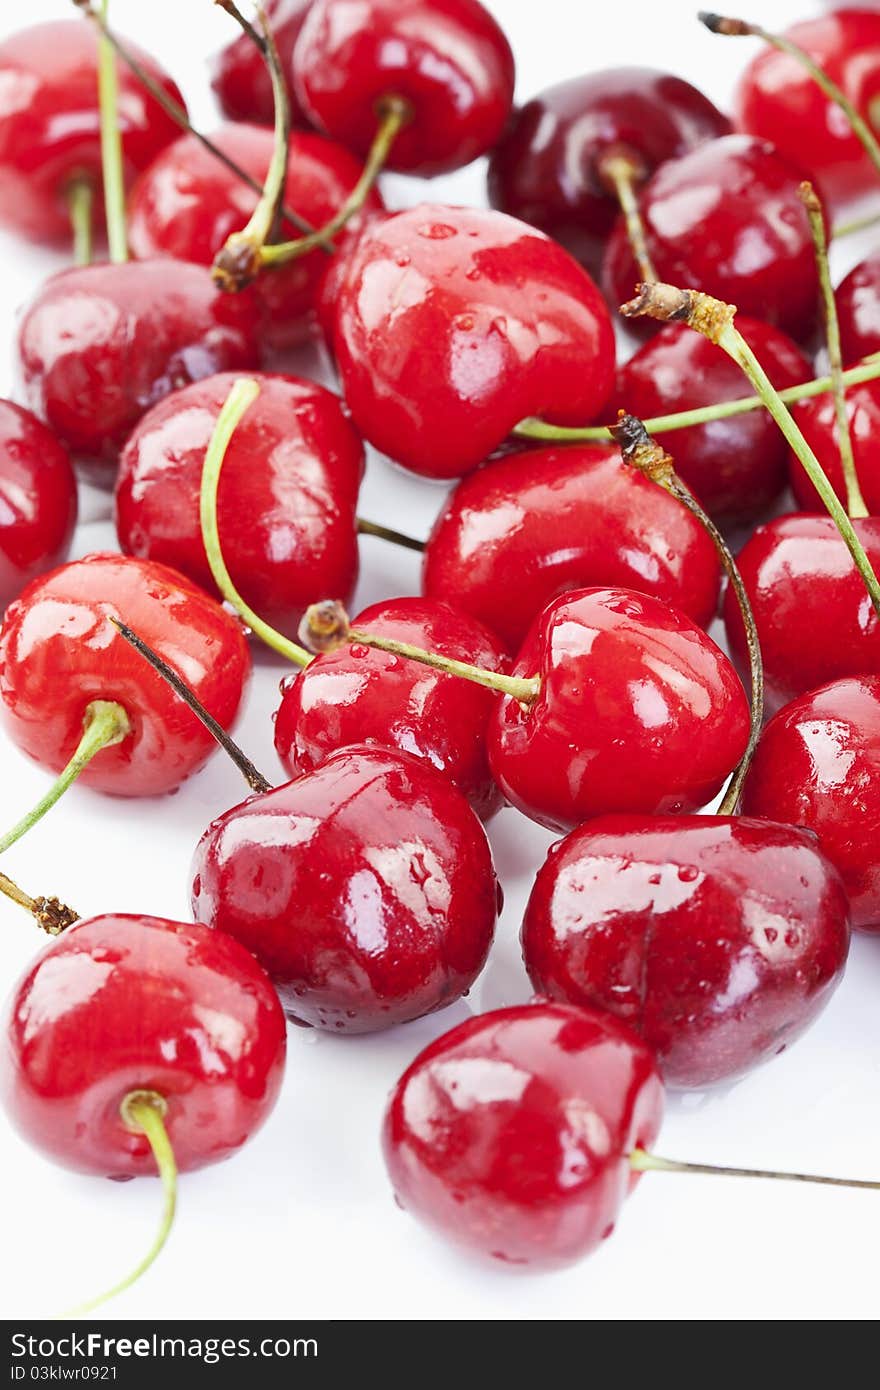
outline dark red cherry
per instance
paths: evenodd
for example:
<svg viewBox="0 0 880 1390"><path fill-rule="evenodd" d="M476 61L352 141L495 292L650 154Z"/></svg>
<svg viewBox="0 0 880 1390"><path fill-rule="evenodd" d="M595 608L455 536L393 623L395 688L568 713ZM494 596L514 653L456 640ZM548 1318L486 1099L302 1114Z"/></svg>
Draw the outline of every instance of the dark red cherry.
<svg viewBox="0 0 880 1390"><path fill-rule="evenodd" d="M41 23L12 34L0 42L0 221L34 239L70 242L71 226L67 199L71 183L84 178L94 187L93 209L96 225L102 221L103 206L97 71L97 45L94 27L78 19ZM122 138L123 174L128 185L178 133L177 126L124 63L118 63L118 120ZM168 95L182 105L180 90L150 56L128 42L126 46Z"/></svg>
<svg viewBox="0 0 880 1390"><path fill-rule="evenodd" d="M850 901L854 928L875 932L880 930L880 770L880 677L872 674L833 681L800 697L782 710L770 721L763 733L743 791L744 814L801 825L817 833L822 850L841 873Z"/></svg>
<svg viewBox="0 0 880 1390"><path fill-rule="evenodd" d="M0 690L4 728L19 748L56 773L68 763L82 735L88 708L93 701L118 702L125 709L132 729L121 743L101 749L79 776L84 784L122 796L152 795L172 790L204 763L217 746L208 731L117 632L108 619L113 616L131 625L166 660L185 671L187 682L221 725L228 728L237 714L250 673L249 651L239 622L188 580L162 565L112 554L96 554L68 564L32 582L7 610L0 632Z"/></svg>
<svg viewBox="0 0 880 1390"><path fill-rule="evenodd" d="M880 254L868 257L851 270L841 283L835 295L844 365L850 365L880 350Z"/></svg>
<svg viewBox="0 0 880 1390"><path fill-rule="evenodd" d="M62 561L66 556L77 515L76 483L69 455L49 429L27 411L9 401L0 399L0 611L34 577Z"/></svg>
<svg viewBox="0 0 880 1390"><path fill-rule="evenodd" d="M856 473L863 498L870 513L880 513L880 381L867 381L846 389L847 417ZM800 429L844 505L847 501L847 491L840 459L839 436L833 397L829 394L796 403L793 413ZM805 511L824 511L824 506L796 457L789 454L789 472L792 489L799 505Z"/></svg>
<svg viewBox="0 0 880 1390"><path fill-rule="evenodd" d="M457 485L439 516L426 545L422 580L425 594L454 604L496 631L514 651L546 604L563 591L603 583L639 590L674 604L698 624L707 628L717 611L720 574L716 551L704 529L685 508L634 468L624 465L618 450L608 446L571 446L531 450L488 463Z"/></svg>
<svg viewBox="0 0 880 1390"><path fill-rule="evenodd" d="M635 1148L649 1149L659 1132L663 1111L663 1087L652 1051L630 1029L606 1013L543 1001L524 1006L501 1009L468 1020L425 1047L400 1079L390 1097L383 1128L384 1157L399 1204L434 1230L483 1257L530 1269L555 1268L587 1255L614 1231L621 1206L638 1181L629 1159Z"/></svg>
<svg viewBox="0 0 880 1390"><path fill-rule="evenodd" d="M484 830L459 790L423 760L383 749L362 747L341 750L325 760L314 772L247 801L213 821L194 855L192 902L194 917L235 937L266 967L280 993L285 1010L295 1021L346 1033L369 1032L419 1017L453 1002L467 991L485 964L501 899Z"/></svg>
<svg viewBox="0 0 880 1390"><path fill-rule="evenodd" d="M77 922L51 943L19 982L5 1008L0 1053L0 1099L10 1120L26 1139L55 1162L74 1170L112 1179L156 1174L156 1164L145 1135L127 1128L119 1107L132 1092L153 1092L166 1102L164 1122L180 1172L227 1159L253 1135L271 1112L280 1090L285 1058L285 1025L277 997L264 971L237 942L206 927L147 916L114 914Z"/></svg>
<svg viewBox="0 0 880 1390"><path fill-rule="evenodd" d="M648 68L622 67L584 74L547 88L517 110L491 155L489 169L489 195L492 205L546 231L592 271L598 270L603 247L616 219L620 206L600 164L604 156L623 156L632 166L636 184L648 178L662 161L683 154L708 139L729 133L730 122L701 92L681 78Z"/></svg>
<svg viewBox="0 0 880 1390"><path fill-rule="evenodd" d="M523 921L522 948L528 974L538 993L570 1003L605 1009L631 1026L654 1051L668 1086L691 1088L733 1079L787 1048L819 1014L843 975L849 944L849 904L839 875L804 830L738 817L652 817L610 816L590 821L553 846L535 881Z"/></svg>
<svg viewBox="0 0 880 1390"><path fill-rule="evenodd" d="M788 450L777 425L764 410L755 411L655 436L674 456L676 470L713 517L728 522L746 522L766 511L785 488ZM618 370L617 397L620 405L639 418L648 419L737 399L753 394L750 383L736 363L705 338L684 325L668 324L644 345ZM778 329L738 314L736 324L778 391L811 379L813 374L809 361L791 339Z"/></svg>
<svg viewBox="0 0 880 1390"><path fill-rule="evenodd" d="M737 562L751 602L759 633L764 670L766 708L770 714L788 701L836 677L880 670L880 625L863 582L831 517L801 513L778 517L757 530L739 553ZM739 607L730 591L724 599L724 617L730 648L741 671L748 670L748 655ZM868 518L852 523L873 566L880 567L880 519Z"/></svg>
<svg viewBox="0 0 880 1390"><path fill-rule="evenodd" d="M276 112L271 80L266 62L257 45L245 34L241 34L216 54L212 61L212 86L225 115L232 120L272 126ZM292 85L292 59L293 49L312 0L265 0L263 8L277 51L291 109L291 119L298 124L306 119L297 101Z"/></svg>
<svg viewBox="0 0 880 1390"><path fill-rule="evenodd" d="M583 424L599 412L607 402L613 382L615 341L609 315L591 279L568 254L541 233L498 212L423 204L368 226L348 258L337 287L333 344L345 395L356 424L375 447L414 472L437 478L461 477L486 458L524 417L535 414L558 424Z"/></svg>
<svg viewBox="0 0 880 1390"><path fill-rule="evenodd" d="M691 152L661 165L639 194L639 205L645 226L648 249L659 279L681 287L698 289L737 305L741 313L779 327L800 341L809 335L816 321L818 302L814 250L806 214L798 190L805 173L786 160L768 143L746 135L733 135L710 141ZM621 218L612 233L603 262L602 283L611 304L618 305L631 298L635 284L644 278L635 265Z"/></svg>
<svg viewBox="0 0 880 1390"><path fill-rule="evenodd" d="M388 168L428 176L457 169L490 150L497 141L511 112L514 84L514 61L510 46L494 18L478 0L312 0L293 54L294 87L301 107L315 126L365 156L376 132L383 99L402 97L411 108L411 117L394 142L386 163Z"/></svg>
<svg viewBox="0 0 880 1390"><path fill-rule="evenodd" d="M413 661L356 644L345 644L314 658L308 667L284 680L275 726L275 748L291 777L312 771L339 748L354 744L377 745L419 756L446 775L459 788L482 819L488 819L501 806L501 797L489 772L485 741L487 724L497 696L489 690ZM427 598L398 598L372 605L355 618L357 628L492 670L506 671L510 664L506 650L492 633L468 614L457 611L451 604Z"/></svg>
<svg viewBox="0 0 880 1390"><path fill-rule="evenodd" d="M133 254L142 259L167 256L209 266L229 235L245 227L259 196L189 134L168 147L138 180L131 194L128 217L129 237ZM327 223L350 193L362 170L357 160L346 148L317 134L295 132L291 134L284 202L315 227ZM276 347L288 346L302 336L306 322L314 310L319 282L331 258L320 249L261 275L252 290L264 313L266 338ZM229 124L212 135L213 142L262 186L273 154L273 132L253 125ZM334 239L340 257L362 229L366 216L384 208L380 194L374 188L367 197L365 213L352 219ZM292 239L302 234L298 227L283 219L278 239Z"/></svg>
<svg viewBox="0 0 880 1390"><path fill-rule="evenodd" d="M363 448L334 394L315 384L295 377L255 373L261 391L236 430L225 456L218 492L218 523L224 558L233 581L247 603L273 626L293 635L306 607L329 594L348 602L358 576L358 558L355 508L364 465ZM199 500L203 461L220 411L236 378L233 374L222 374L194 383L165 397L139 421L121 453L116 493L116 527L122 551L172 566L209 591L217 593L201 536Z"/></svg>
<svg viewBox="0 0 880 1390"><path fill-rule="evenodd" d="M615 811L652 813L693 811L712 800L745 751L749 721L746 694L727 658L708 636L682 614L658 600L623 589L592 588L563 595L548 606L533 625L513 666L514 677L538 676L541 688L529 704L505 695L495 708L488 735L490 767L506 798L534 819L552 828L569 829L592 816Z"/></svg>
<svg viewBox="0 0 880 1390"><path fill-rule="evenodd" d="M62 271L47 281L25 312L18 333L19 365L28 404L77 455L112 465L127 435L146 411L173 390L220 371L253 368L259 361L257 308L250 294L228 295L216 290L206 267L158 259L151 261L91 265Z"/></svg>

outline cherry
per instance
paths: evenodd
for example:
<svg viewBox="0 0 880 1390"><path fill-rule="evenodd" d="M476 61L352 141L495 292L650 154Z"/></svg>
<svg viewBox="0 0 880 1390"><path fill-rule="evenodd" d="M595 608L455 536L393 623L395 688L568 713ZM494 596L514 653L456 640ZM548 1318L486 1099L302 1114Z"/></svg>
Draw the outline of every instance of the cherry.
<svg viewBox="0 0 880 1390"><path fill-rule="evenodd" d="M846 394L847 417L854 455L855 470L864 500L871 514L880 513L880 454L877 446L880 435L880 387L874 382L865 382L849 389ZM847 491L840 453L834 401L832 396L824 395L796 404L793 414L801 430L842 502L847 503ZM823 511L823 504L795 456L790 454L789 463L790 482L799 506L806 511Z"/></svg>
<svg viewBox="0 0 880 1390"><path fill-rule="evenodd" d="M561 424L582 423L600 411L610 395L614 368L614 340L610 318L592 281L568 254L541 233L497 212L423 204L369 225L355 246L336 285L336 309L333 342L344 392L356 424L375 447L424 477L460 477L485 459L524 417L537 414Z"/></svg>
<svg viewBox="0 0 880 1390"><path fill-rule="evenodd" d="M489 197L493 206L535 225L559 241L591 271L598 271L603 247L616 219L620 205L607 171L608 159L623 161L633 184L643 183L662 161L685 153L705 140L729 133L730 123L701 92L680 77L646 68L622 67L586 74L549 87L517 110L489 158Z"/></svg>
<svg viewBox="0 0 880 1390"><path fill-rule="evenodd" d="M29 412L7 400L0 400L0 611L35 576L57 564L66 557L77 514L76 484L69 455L51 432Z"/></svg>
<svg viewBox="0 0 880 1390"><path fill-rule="evenodd" d="M849 904L839 875L819 851L811 834L788 826L724 816L674 817L610 816L592 820L553 846L538 875L523 920L523 955L532 985L543 996L607 1010L632 1027L654 1051L667 1085L690 1088L731 1080L785 1049L816 1018L842 977L849 946Z"/></svg>
<svg viewBox="0 0 880 1390"><path fill-rule="evenodd" d="M802 825L817 833L822 850L841 873L850 901L854 928L875 932L880 930L880 848L876 829L880 819L880 675L860 675L832 681L806 694L779 711L765 728L744 787L743 808L745 814Z"/></svg>
<svg viewBox="0 0 880 1390"><path fill-rule="evenodd" d="M851 270L841 283L835 294L843 355L845 363L854 362L880 350L880 254L868 257Z"/></svg>
<svg viewBox="0 0 880 1390"><path fill-rule="evenodd" d="M511 111L514 85L514 60L508 42L495 20L478 0L312 0L293 53L294 89L300 105L311 122L364 157L368 152L385 105L391 97L402 101L409 112L406 124L397 135L386 161L387 167L425 176L448 172L471 162L496 144Z"/></svg>
<svg viewBox="0 0 880 1390"><path fill-rule="evenodd" d="M715 549L701 526L686 510L635 469L624 464L617 448L573 445L565 448L536 449L492 462L460 482L439 515L425 549L422 588L431 598L447 600L487 625L515 650L544 606L564 590L605 583L639 590L670 602L704 628L714 619L718 604L719 570Z"/></svg>
<svg viewBox="0 0 880 1390"><path fill-rule="evenodd" d="M212 61L212 86L225 115L232 120L271 126L274 120L274 104L272 82L260 51L246 35L242 34L223 48ZM263 9L279 55L294 122L303 123L306 118L295 99L291 74L293 49L312 0L266 0Z"/></svg>
<svg viewBox="0 0 880 1390"><path fill-rule="evenodd" d="M459 790L421 759L378 748L346 748L328 757L315 771L247 801L213 821L194 855L192 900L194 917L237 938L265 966L279 991L285 1010L295 1021L346 1033L369 1032L422 1016L447 1005L465 993L483 968L501 900L485 832Z"/></svg>

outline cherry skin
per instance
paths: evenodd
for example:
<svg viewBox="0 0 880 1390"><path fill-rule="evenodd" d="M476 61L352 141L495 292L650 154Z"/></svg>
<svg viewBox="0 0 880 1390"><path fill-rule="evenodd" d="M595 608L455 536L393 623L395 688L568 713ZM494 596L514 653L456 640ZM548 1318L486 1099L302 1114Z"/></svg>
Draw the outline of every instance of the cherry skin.
<svg viewBox="0 0 880 1390"><path fill-rule="evenodd" d="M781 493L786 483L788 450L777 425L764 410L653 436L674 455L676 470L713 518L728 522L746 522L765 512ZM683 325L667 324L618 370L617 397L622 407L643 420L737 399L753 394L750 383L736 364L707 339ZM736 324L778 391L812 379L810 362L795 344L778 329L738 314Z"/></svg>
<svg viewBox="0 0 880 1390"><path fill-rule="evenodd" d="M707 627L717 612L720 576L716 550L704 529L688 510L634 468L625 465L618 450L609 446L571 446L531 450L489 463L459 483L439 515L425 548L422 585L426 595L455 604L497 632L513 651L522 643L532 623L549 601L566 590L604 583L639 590L676 605L699 625Z"/></svg>
<svg viewBox="0 0 880 1390"><path fill-rule="evenodd" d="M856 474L865 504L872 515L880 513L880 382L868 380L846 390L847 416ZM815 454L841 501L846 505L847 495L840 454L835 405L831 394L796 403L793 413L800 429ZM789 473L791 486L800 508L805 511L825 511L824 505L796 457L792 452L789 456Z"/></svg>
<svg viewBox="0 0 880 1390"><path fill-rule="evenodd" d="M748 736L748 705L742 685L724 653L685 615L657 600L625 589L593 588L565 594L551 603L531 627L514 665L513 676L539 676L540 692L528 706L507 695L497 703L488 732L489 765L506 799L544 826L566 830L595 815L618 811L650 814L694 811L712 800L743 754Z"/></svg>
<svg viewBox="0 0 880 1390"><path fill-rule="evenodd" d="M70 243L71 223L67 199L71 183L84 178L94 187L93 214L96 226L102 223L103 207L97 67L97 41L93 27L79 19L38 24L14 33L0 43L0 221L34 240ZM118 121L122 141L123 173L127 186L178 133L178 127L122 61L118 65ZM183 106L180 90L148 54L128 43L131 52L170 97Z"/></svg>
<svg viewBox="0 0 880 1390"><path fill-rule="evenodd" d="M582 424L598 413L607 402L613 382L615 341L609 315L591 279L566 252L539 232L498 212L423 204L369 226L353 250L336 285L333 345L345 396L356 424L375 447L413 471L436 479L462 476L485 459L524 417L536 414L557 424Z"/></svg>
<svg viewBox="0 0 880 1390"><path fill-rule="evenodd" d="M613 1232L621 1206L638 1181L629 1161L634 1148L651 1149L662 1122L664 1091L653 1054L640 1038L611 1015L543 1000L530 1005L501 1009L468 1020L425 1047L397 1083L388 1104L382 1133L385 1160L398 1203L437 1232L483 1257L534 1270L557 1268L588 1255Z"/></svg>
<svg viewBox="0 0 880 1390"><path fill-rule="evenodd" d="M523 919L523 956L533 987L544 996L609 1011L632 1027L655 1053L667 1086L693 1089L738 1077L788 1047L817 1016L842 978L849 947L849 903L840 877L805 830L737 817L653 817L609 816L590 821L553 846L537 878Z"/></svg>
<svg viewBox="0 0 880 1390"><path fill-rule="evenodd" d="M254 374L261 392L237 428L226 453L218 490L218 525L224 558L234 583L248 604L271 624L293 636L307 606L331 593L347 603L359 573L355 507L364 466L363 447L334 395L312 382L281 375ZM194 383L164 398L137 424L121 454L116 491L116 527L122 551L172 566L210 592L217 593L202 539L199 500L203 462L219 414L235 380L235 374L221 374Z"/></svg>
<svg viewBox="0 0 880 1390"><path fill-rule="evenodd" d="M212 62L212 86L224 113L231 120L273 126L275 105L271 79L265 60L259 49L246 34L241 34L217 53ZM303 124L306 119L294 94L291 74L293 50L312 0L265 0L264 11L277 51L291 109L291 119L296 124Z"/></svg>
<svg viewBox="0 0 880 1390"><path fill-rule="evenodd" d="M205 763L216 747L210 733L108 622L112 615L127 623L167 661L186 671L187 683L223 727L230 727L241 703L250 673L249 650L239 623L190 581L162 565L112 554L96 554L71 563L33 581L7 610L0 632L0 712L8 735L28 756L57 773L64 768L80 741L87 707L94 700L116 701L126 709L132 730L122 743L101 749L79 776L83 784L121 796L154 795L172 790Z"/></svg>
<svg viewBox="0 0 880 1390"><path fill-rule="evenodd" d="M486 749L486 728L496 698L491 691L457 677L372 648L347 644L316 657L304 670L284 680L275 725L275 747L290 776L311 772L338 748L354 744L378 745L419 756L450 778L484 821L499 809L502 800L489 771ZM506 672L510 663L506 650L492 633L468 614L457 611L451 604L427 598L398 598L372 605L355 618L355 627L489 669Z"/></svg>
<svg viewBox="0 0 880 1390"><path fill-rule="evenodd" d="M193 917L230 934L255 955L272 977L288 1015L297 1022L344 1033L370 1032L413 1019L450 1004L468 990L483 967L492 939L501 896L484 830L459 790L421 759L377 748L340 749L311 773L243 803L212 822L195 852L192 903Z"/></svg>
<svg viewBox="0 0 880 1390"><path fill-rule="evenodd" d="M701 290L737 305L741 313L782 329L800 342L809 335L816 321L818 302L813 244L805 211L797 190L805 174L766 142L745 135L731 135L705 143L692 152L662 164L640 192L639 201L649 251L659 279L681 287ZM610 303L616 306L631 298L635 284L642 279L633 259L622 218L610 236L603 263L602 282Z"/></svg>
<svg viewBox="0 0 880 1390"><path fill-rule="evenodd" d="M880 819L880 676L868 675L835 680L800 697L779 712L765 728L743 790L743 810L746 815L788 822L814 831L826 856L839 869L850 900L854 928L872 932L880 932L880 843L876 832Z"/></svg>
<svg viewBox="0 0 880 1390"><path fill-rule="evenodd" d="M77 515L76 483L69 455L51 432L32 414L9 401L0 399L0 611L37 575L58 564L66 557Z"/></svg>
<svg viewBox="0 0 880 1390"><path fill-rule="evenodd" d="M599 269L603 247L620 211L617 199L601 168L602 156L622 156L632 165L635 183L643 183L662 161L681 155L706 140L729 133L730 121L699 91L680 77L646 68L622 66L573 78L544 90L516 111L490 157L489 194L491 205L536 226L560 242L592 272Z"/></svg>
<svg viewBox="0 0 880 1390"><path fill-rule="evenodd" d="M129 236L132 253L140 259L166 256L209 266L231 233L240 231L248 221L259 196L189 134L168 147L138 180L131 194L129 209ZM284 201L316 228L328 222L352 190L362 168L349 150L317 134L294 132L291 136ZM258 277L252 291L263 311L265 336L274 347L283 348L301 337L316 303L317 287L330 259L320 248ZM272 131L251 125L228 124L213 135L214 143L262 185L269 168L274 144ZM353 218L334 240L337 256L344 256L364 224L364 217L384 207L378 191L371 189L364 214ZM293 239L303 234L293 223L282 220L278 239Z"/></svg>
<svg viewBox="0 0 880 1390"><path fill-rule="evenodd" d="M301 108L314 125L365 157L377 130L382 101L393 95L408 102L412 115L393 143L385 167L426 177L455 170L490 150L499 138L512 109L515 64L509 44L495 20L478 0L313 0L294 50L292 66L295 91Z"/></svg>
<svg viewBox="0 0 880 1390"><path fill-rule="evenodd" d="M844 365L851 365L863 358L880 350L880 254L868 257L852 269L838 287L835 295Z"/></svg>
<svg viewBox="0 0 880 1390"><path fill-rule="evenodd" d="M156 1165L145 1135L127 1128L119 1108L130 1092L153 1091L166 1100L165 1124L180 1172L227 1159L256 1132L271 1112L281 1087L286 1047L284 1016L266 973L238 943L203 926L138 915L109 914L74 923L40 954L13 992L3 1015L4 1046L0 1052L0 1101L16 1129L42 1153L67 1168L104 1177L123 1178L156 1174Z"/></svg>
<svg viewBox="0 0 880 1390"><path fill-rule="evenodd" d="M836 677L880 670L880 625L862 580L831 517L804 513L782 516L757 529L738 555L738 564L752 606L759 634L764 668L766 710L771 714L790 700ZM748 656L741 616L734 595L726 593L723 610L730 649L741 672L747 670ZM868 518L852 523L873 566L880 566L880 519Z"/></svg>

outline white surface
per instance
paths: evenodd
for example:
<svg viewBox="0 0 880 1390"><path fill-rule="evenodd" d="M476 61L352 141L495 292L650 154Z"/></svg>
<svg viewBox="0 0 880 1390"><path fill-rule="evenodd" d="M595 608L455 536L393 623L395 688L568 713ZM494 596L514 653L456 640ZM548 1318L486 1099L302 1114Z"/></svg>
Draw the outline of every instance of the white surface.
<svg viewBox="0 0 880 1390"><path fill-rule="evenodd" d="M430 1235L393 1204L376 1140L385 1096L402 1069L425 1043L474 1011L527 999L529 993L517 941L522 905L550 838L508 809L490 827L507 906L488 968L468 999L427 1020L367 1039L343 1039L292 1029L285 1091L268 1125L237 1159L182 1180L178 1220L168 1248L151 1274L103 1312L102 1317L349 1317L369 1319L831 1318L876 1317L876 1252L880 1237L880 1194L650 1174L629 1204L613 1239L592 1259L555 1276L513 1275L476 1266ZM687 1159L880 1177L879 941L856 941L847 978L823 1018L792 1051L732 1089L671 1101L659 1151ZM235 770L219 756L173 799L121 803L78 788L3 863L30 891L58 892L86 915L110 909L187 917L190 854L208 820L243 796ZM48 1316L110 1284L135 1262L151 1237L159 1206L159 1188L149 1181L118 1185L70 1175L34 1154L3 1126L1 1134L4 1257L0 1274L0 1315ZM634 62L665 66L697 82L721 105L754 44L711 37L695 23L695 0L621 0L613 6L573 0L489 0L511 38L519 64L519 98L584 69ZM113 0L112 19L170 67L204 129L216 120L203 59L231 33L230 22L206 0ZM362 511L405 530L425 534L443 493L373 460L364 488ZM10 345L16 307L61 260L0 236L0 311ZM261 656L239 739L269 775L279 775L269 724L282 665ZM367 538L359 603L418 590L418 558ZM3 741L0 750L3 824L10 823L45 790L49 778ZM39 944L27 920L12 905L0 908L0 968L4 984L25 967ZM456 202L483 202L485 170L479 165L431 186L429 196ZM79 528L74 554L115 544L107 499L90 494L87 507L101 518ZM70 15L68 0L32 0L28 7L3 5L0 34L27 21ZM765 0L759 17L776 28L800 16L810 6ZM396 177L385 180L389 205L411 203L424 196L421 183ZM12 389L4 371L0 394Z"/></svg>

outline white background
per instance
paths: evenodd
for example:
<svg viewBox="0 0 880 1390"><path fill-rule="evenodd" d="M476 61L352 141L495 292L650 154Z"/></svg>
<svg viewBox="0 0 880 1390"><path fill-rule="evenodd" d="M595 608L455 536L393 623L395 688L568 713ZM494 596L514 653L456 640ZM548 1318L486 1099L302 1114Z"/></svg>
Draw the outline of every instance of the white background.
<svg viewBox="0 0 880 1390"><path fill-rule="evenodd" d="M493 822L490 834L508 902L490 963L468 1000L426 1020L371 1038L344 1039L293 1029L285 1088L272 1118L253 1143L227 1164L182 1178L177 1225L162 1259L137 1287L106 1308L106 1317L351 1317L368 1319L839 1318L876 1316L880 1194L695 1177L648 1175L624 1212L617 1232L595 1257L556 1275L525 1276L477 1266L422 1229L393 1203L376 1140L386 1093L420 1047L470 1013L528 998L517 940L523 901L551 838L508 809ZM696 1160L880 1177L880 941L856 941L847 978L821 1020L793 1050L733 1088L671 1100L659 1151ZM33 893L58 892L84 915L121 909L187 918L190 853L209 819L244 795L234 769L219 756L173 799L118 802L78 788L3 863ZM137 1260L152 1236L161 1194L153 1181L113 1184L66 1173L30 1150L4 1125L0 1131L3 1226L0 1315L49 1316L112 1283ZM694 20L695 0L489 0L512 41L519 65L518 97L585 70L632 62L663 66L693 80L722 106L755 43L712 38ZM231 22L206 0L113 0L115 25L155 53L179 81L197 122L207 130L218 120L206 76L206 56L231 34ZM374 458L364 487L362 512L424 535L442 499L442 489L406 477ZM0 234L0 314L11 346L16 309L61 259ZM281 778L270 735L281 663L261 655L239 739L267 774ZM418 557L365 539L359 603L418 590ZM389 176L384 187L390 206L431 198L472 204L484 201L483 163L425 188L417 181ZM10 823L45 790L49 778L0 741L1 823ZM27 918L11 905L0 908L0 972L11 983L39 945ZM87 496L73 554L115 544L106 496ZM0 34L23 22L71 15L68 0L31 0L30 5L2 5ZM816 6L765 0L754 16L770 27L782 26ZM847 245L838 274L865 248ZM3 356L0 393L13 389Z"/></svg>

